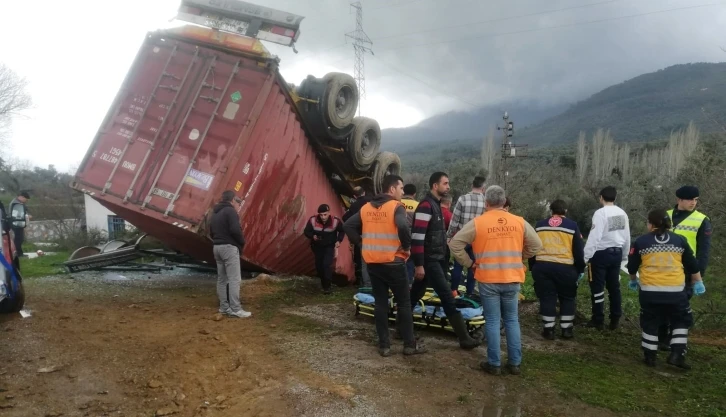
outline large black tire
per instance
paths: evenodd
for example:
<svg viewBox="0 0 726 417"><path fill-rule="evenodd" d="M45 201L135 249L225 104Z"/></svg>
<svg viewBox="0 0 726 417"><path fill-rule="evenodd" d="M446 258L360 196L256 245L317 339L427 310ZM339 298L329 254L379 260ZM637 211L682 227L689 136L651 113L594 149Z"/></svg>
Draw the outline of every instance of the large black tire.
<svg viewBox="0 0 726 417"><path fill-rule="evenodd" d="M401 169L401 161L398 155L391 152L383 151L378 154L373 165L373 180L376 194L383 192L382 185L383 178L387 175L400 175Z"/></svg>
<svg viewBox="0 0 726 417"><path fill-rule="evenodd" d="M356 83L352 76L344 73L328 73L322 78L327 84L325 91L322 110L329 128L339 129L343 129L347 127L353 122L359 101L359 92Z"/></svg>
<svg viewBox="0 0 726 417"><path fill-rule="evenodd" d="M381 139L381 130L377 121L373 119L364 117L355 117L353 120L354 129L347 143L347 152L353 166L357 169L364 172L369 170L372 164L376 159L380 147Z"/></svg>

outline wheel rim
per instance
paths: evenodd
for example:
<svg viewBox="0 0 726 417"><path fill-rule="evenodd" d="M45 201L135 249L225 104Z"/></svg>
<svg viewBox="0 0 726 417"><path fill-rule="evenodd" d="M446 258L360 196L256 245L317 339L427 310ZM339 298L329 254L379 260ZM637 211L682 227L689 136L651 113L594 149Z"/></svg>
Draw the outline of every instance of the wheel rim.
<svg viewBox="0 0 726 417"><path fill-rule="evenodd" d="M362 137L362 141L360 150L362 155L367 159L374 155L374 148L371 144L371 140L370 136L375 134L371 130L367 130Z"/></svg>
<svg viewBox="0 0 726 417"><path fill-rule="evenodd" d="M353 92L351 88L347 86L343 86L338 92L336 98L335 107L336 115L341 118L345 118L349 114L351 110L350 108L353 101Z"/></svg>

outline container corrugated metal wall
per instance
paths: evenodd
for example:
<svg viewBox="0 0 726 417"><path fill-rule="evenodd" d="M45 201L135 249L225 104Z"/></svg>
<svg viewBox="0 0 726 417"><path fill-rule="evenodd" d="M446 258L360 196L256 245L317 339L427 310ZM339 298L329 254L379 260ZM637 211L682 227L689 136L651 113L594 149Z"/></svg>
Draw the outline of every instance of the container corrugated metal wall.
<svg viewBox="0 0 726 417"><path fill-rule="evenodd" d="M75 188L82 190L131 223L175 249L201 260L213 261L210 241L206 236L206 227L212 208L224 190L231 189L245 200L240 212L243 231L247 240L243 258L248 265L273 272L307 274L314 273L314 262L308 241L302 235L305 223L321 203L330 204L333 216L342 216L344 207L332 187L288 93L274 61L220 48L172 33L155 33L148 36L128 76L76 175ZM336 261L336 272L353 279L352 257L346 241ZM194 28L197 33L208 29Z"/></svg>

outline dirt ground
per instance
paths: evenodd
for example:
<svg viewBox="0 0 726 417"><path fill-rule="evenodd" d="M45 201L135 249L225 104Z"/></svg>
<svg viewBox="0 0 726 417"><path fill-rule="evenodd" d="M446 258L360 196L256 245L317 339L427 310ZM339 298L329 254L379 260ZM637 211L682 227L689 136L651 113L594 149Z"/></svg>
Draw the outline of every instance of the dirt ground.
<svg viewBox="0 0 726 417"><path fill-rule="evenodd" d="M0 414L7 417L34 416L369 416L475 416L479 417L532 416L609 416L613 414L555 394L548 386L529 386L526 378L511 376L493 377L477 369L486 347L469 352L460 350L452 333L422 330L430 354L403 358L400 342L394 340L394 355L386 359L377 355L373 319L353 315L352 289L342 289L330 299L318 294L313 280L260 278L242 282L243 303L254 315L249 320L217 317L214 277L206 275L164 274L85 273L77 275L25 280L32 317L0 317ZM526 331L522 338L527 349L571 349L563 344L542 344L535 333Z"/></svg>

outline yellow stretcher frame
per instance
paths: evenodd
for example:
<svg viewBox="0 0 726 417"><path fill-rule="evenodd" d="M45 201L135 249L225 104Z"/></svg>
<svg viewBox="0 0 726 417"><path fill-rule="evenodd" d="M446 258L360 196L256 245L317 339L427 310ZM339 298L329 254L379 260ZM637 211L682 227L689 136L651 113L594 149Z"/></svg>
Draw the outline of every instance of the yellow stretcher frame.
<svg viewBox="0 0 726 417"><path fill-rule="evenodd" d="M414 325L426 328L433 328L454 331L446 319L436 316L435 311L433 315L426 314L426 302L438 302L439 298L435 296L432 288L427 288L426 292L419 302L423 312L413 314ZM483 328L486 322L482 314L471 319L465 319L467 329L472 337L482 338L484 329ZM374 305L362 303L357 298L355 294L353 304L356 309L355 316L362 315L370 317L374 317ZM397 309L393 302L392 295L389 290L389 301L388 299L389 309L388 320L395 323Z"/></svg>

